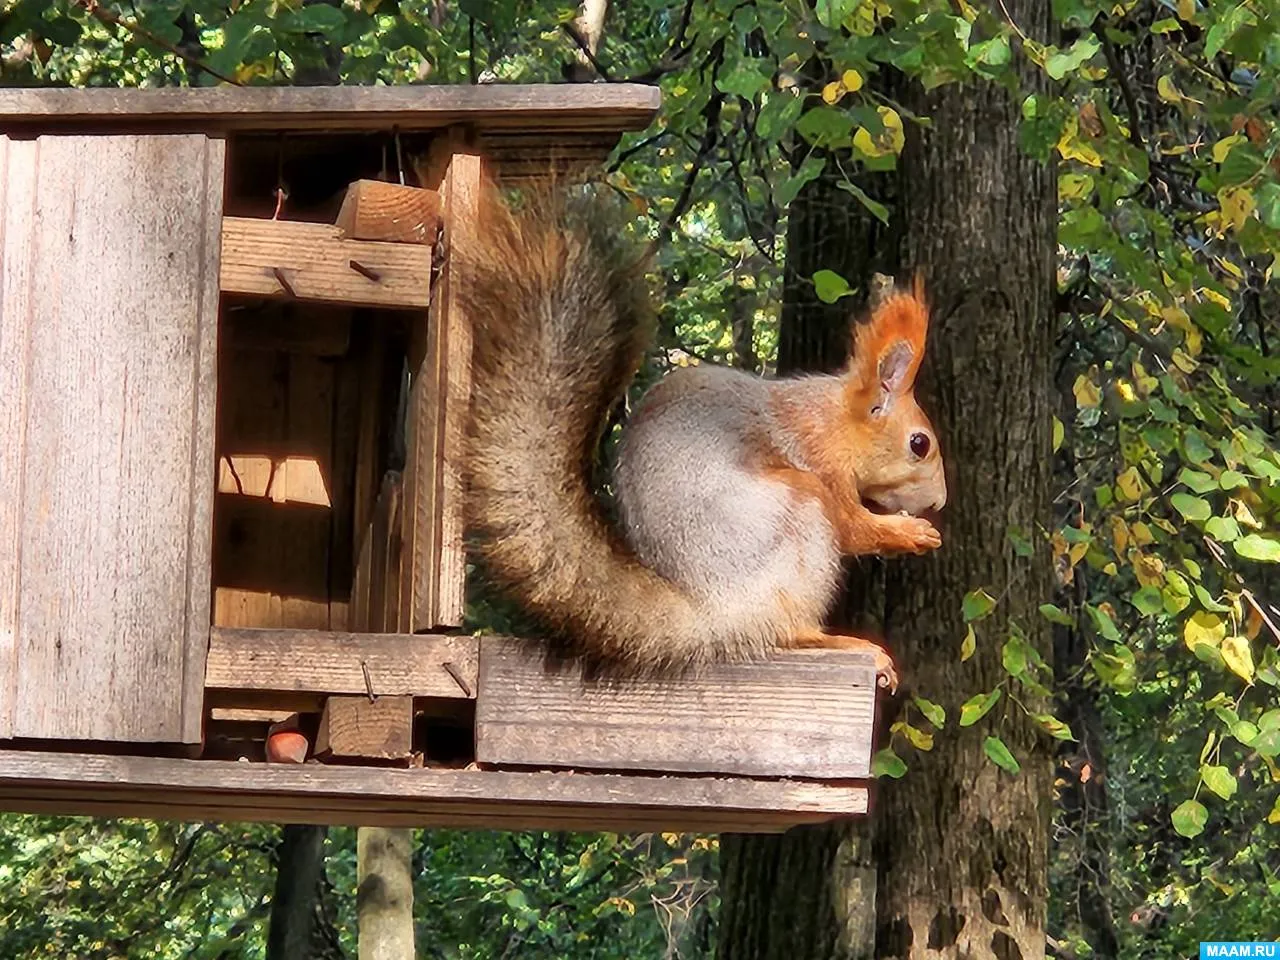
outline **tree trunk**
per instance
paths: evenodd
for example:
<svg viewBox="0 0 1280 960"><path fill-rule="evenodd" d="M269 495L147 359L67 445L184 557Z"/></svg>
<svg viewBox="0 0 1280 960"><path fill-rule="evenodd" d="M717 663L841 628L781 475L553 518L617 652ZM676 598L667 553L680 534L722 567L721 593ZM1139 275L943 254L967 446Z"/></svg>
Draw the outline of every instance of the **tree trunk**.
<svg viewBox="0 0 1280 960"><path fill-rule="evenodd" d="M358 884L357 897L359 960L415 960L412 875L413 829L361 827L357 833L357 862Z"/></svg>
<svg viewBox="0 0 1280 960"><path fill-rule="evenodd" d="M1006 536L1011 527L1032 539L1051 523L1052 353L1056 194L1053 166L1028 158L1017 145L1021 98L991 84L976 82L924 92L916 85L902 94L908 107L933 119L928 130L914 131L901 161L903 189L898 209L904 267L925 269L931 307L930 345L918 393L935 426L948 468L949 502L942 519L943 547L931 556L886 564L886 631L906 673L903 694L919 693L947 706L947 729L930 753L910 752L910 770L901 781L882 784L878 799L879 866L877 956L884 958L1044 957L1049 822L1053 757L1047 741L1007 696L975 727L957 728L960 701L1006 680L1000 651L1015 622L1047 663L1053 662L1049 632L1036 608L1052 595L1047 550L1020 559ZM959 662L963 595L981 585L1000 600L995 616L979 625L977 651L967 663ZM1038 0L1006 0L1010 18L1033 36L1047 36L1051 6ZM1015 777L1001 771L984 754L984 737L1000 736L1023 767ZM1028 66L1024 79L1034 85L1039 72ZM1038 706L1018 689L1014 692L1032 709Z"/></svg>
<svg viewBox="0 0 1280 960"><path fill-rule="evenodd" d="M870 826L863 824L796 828L781 836L726 835L721 838L721 912L719 920L718 957L722 960L860 960L874 956L876 867L871 857ZM824 174L804 187L790 208L777 372L784 375L802 370L834 370L846 361L851 343L850 321L856 302L865 298L867 283L880 264L871 257L877 247L867 239L875 233L870 216L837 185L841 178L835 164L830 161ZM817 297L811 277L821 268L835 271L863 295L826 305Z"/></svg>
<svg viewBox="0 0 1280 960"><path fill-rule="evenodd" d="M271 907L266 954L267 960L309 960L313 957L312 938L324 859L325 827L311 825L287 825L282 827L277 852L277 877Z"/></svg>

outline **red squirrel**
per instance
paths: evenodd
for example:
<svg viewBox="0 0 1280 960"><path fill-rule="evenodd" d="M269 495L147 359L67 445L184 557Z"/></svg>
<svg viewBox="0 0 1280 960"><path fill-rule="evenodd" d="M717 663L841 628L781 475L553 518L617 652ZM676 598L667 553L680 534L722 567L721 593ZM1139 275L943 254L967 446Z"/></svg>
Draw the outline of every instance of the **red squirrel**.
<svg viewBox="0 0 1280 960"><path fill-rule="evenodd" d="M516 211L490 185L481 193L477 241L466 250L451 252L459 272L458 295L473 326L472 400L465 463L468 525L487 576L574 654L636 672L663 672L716 661L757 659L783 648L861 649L875 654L879 684L896 690L897 672L888 651L866 636L826 632L822 627L840 589L842 556L923 553L941 546L941 535L922 514L942 509L948 496L936 434L912 394L929 323L922 285L888 294L854 330L853 358L839 374L768 379L710 363L674 370L647 392L622 432L612 480L620 522L614 526L593 491L591 479L597 446L611 411L631 383L655 332L655 314L644 284L645 258L634 256L602 205L583 189L546 193Z"/></svg>

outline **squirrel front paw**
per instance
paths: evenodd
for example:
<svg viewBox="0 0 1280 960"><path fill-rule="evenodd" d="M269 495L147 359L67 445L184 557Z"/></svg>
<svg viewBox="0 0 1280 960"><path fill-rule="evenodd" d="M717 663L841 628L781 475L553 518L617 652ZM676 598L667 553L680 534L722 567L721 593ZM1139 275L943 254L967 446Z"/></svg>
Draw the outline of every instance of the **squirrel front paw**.
<svg viewBox="0 0 1280 960"><path fill-rule="evenodd" d="M931 522L922 518L906 515L894 515L883 518L890 526L890 540L893 552L920 554L939 548L942 544L941 534Z"/></svg>

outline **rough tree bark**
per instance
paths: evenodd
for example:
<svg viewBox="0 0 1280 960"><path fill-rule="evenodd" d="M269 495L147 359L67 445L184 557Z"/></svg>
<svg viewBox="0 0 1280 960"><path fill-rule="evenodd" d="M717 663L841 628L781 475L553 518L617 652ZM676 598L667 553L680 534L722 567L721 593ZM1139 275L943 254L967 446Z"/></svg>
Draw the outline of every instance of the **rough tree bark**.
<svg viewBox="0 0 1280 960"><path fill-rule="evenodd" d="M311 960L313 936L324 858L324 844L327 831L325 827L308 825L287 825L282 827L277 852L277 872L269 922L266 956L268 960Z"/></svg>
<svg viewBox="0 0 1280 960"><path fill-rule="evenodd" d="M1018 622L1047 663L1051 662L1050 639L1036 608L1051 590L1048 556L1016 557L1005 535L1011 525L1033 533L1050 521L1051 373L1056 195L1053 168L1024 157L1018 148L1019 98L1000 88L977 82L926 93L914 86L900 93L908 107L933 119L929 130L910 128L898 180L893 244L857 228L866 222L850 198L809 199L824 187L819 180L793 204L779 369L830 368L845 344L836 315L825 323L802 287L816 268L834 269L856 285L876 270L893 274L924 267L933 309L930 348L918 392L937 429L948 462L949 502L942 521L945 546L934 556L885 564L884 626L906 679L897 703L886 705L887 721L913 691L947 705L948 728L930 754L911 752L909 774L878 789L874 827L875 859L868 857L866 826L796 830L781 838L723 838L720 956L724 960L809 960L985 958L1037 960L1044 957L1051 760L1050 745L1013 711L1002 724L1003 705L975 727L956 729L961 699L994 688L1003 676L1000 652L1010 618ZM959 663L962 597L977 585L992 588L1001 602L971 660ZM1035 0L1005 0L1011 17L1022 28L1043 37L1048 33L1049 5ZM1000 772L983 754L983 738L997 729L1023 765L1017 778ZM874 954L856 939L868 906L865 890L873 891L877 916ZM841 236L841 216L819 213L831 201L850 212ZM871 862L879 868L875 884L863 881Z"/></svg>
<svg viewBox="0 0 1280 960"><path fill-rule="evenodd" d="M1021 97L991 84L976 82L924 92L916 85L902 92L907 107L932 118L932 126L912 137L902 158L898 222L902 224L901 262L925 269L932 309L931 344L922 379L921 399L932 417L948 463L949 501L942 522L944 546L931 556L886 564L886 629L908 674L903 694L918 692L948 707L948 728L931 753L911 753L910 770L902 781L883 785L878 798L877 828L879 861L877 957L891 959L986 957L1037 960L1045 955L1048 827L1052 778L1051 745L1006 697L982 722L961 731L955 726L962 698L995 688L1004 677L1000 650L1015 620L1047 663L1053 662L1049 632L1036 608L1053 593L1047 550L1020 559L1006 537L1011 526L1033 538L1051 522L1052 353L1056 194L1053 165L1031 160L1017 146ZM982 624L976 654L963 665L958 656L963 595L984 585L1000 600L996 616ZM1038 0L1005 0L1008 16L1032 36L1048 36L1051 6ZM1019 776L1006 775L984 756L983 738L998 733L1023 766ZM1023 76L1029 86L1037 85L1039 72L1028 64Z"/></svg>
<svg viewBox="0 0 1280 960"><path fill-rule="evenodd" d="M357 879L358 946L359 960L415 960L412 875L413 833L412 829L361 827L357 833Z"/></svg>

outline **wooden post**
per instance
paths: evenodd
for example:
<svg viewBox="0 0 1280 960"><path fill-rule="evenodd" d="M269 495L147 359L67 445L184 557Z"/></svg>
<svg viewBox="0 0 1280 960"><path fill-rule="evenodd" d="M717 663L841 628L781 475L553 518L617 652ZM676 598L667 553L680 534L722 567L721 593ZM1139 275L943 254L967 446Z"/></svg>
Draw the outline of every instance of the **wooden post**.
<svg viewBox="0 0 1280 960"><path fill-rule="evenodd" d="M406 696L369 698L365 696L334 696L328 698L324 707L316 740L316 757L323 760L407 763L412 753L413 698Z"/></svg>
<svg viewBox="0 0 1280 960"><path fill-rule="evenodd" d="M404 828L362 827L357 831L357 866L358 960L415 960L412 871L413 829Z"/></svg>
<svg viewBox="0 0 1280 960"><path fill-rule="evenodd" d="M464 280L452 264L455 252L476 241L479 192L485 172L483 159L471 136L457 127L441 134L419 173L425 187L439 191L447 251L427 325L415 329L410 361L414 374L410 399L408 451L403 518L400 629L408 633L461 625L464 611L465 557L463 548L462 479L460 456L470 395L471 336L469 321L458 304L457 288Z"/></svg>

